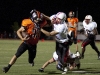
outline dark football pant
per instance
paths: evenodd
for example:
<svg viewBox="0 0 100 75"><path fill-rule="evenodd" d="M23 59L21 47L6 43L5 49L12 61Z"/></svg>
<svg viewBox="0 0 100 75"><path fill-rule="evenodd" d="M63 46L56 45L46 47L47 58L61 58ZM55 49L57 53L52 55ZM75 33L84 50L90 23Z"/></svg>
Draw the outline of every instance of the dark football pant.
<svg viewBox="0 0 100 75"><path fill-rule="evenodd" d="M29 63L33 63L34 59L36 56L36 51L37 45L32 45L26 44L24 41L19 47L15 55L16 55L17 58L21 56L27 49L28 51L29 58L28 59Z"/></svg>
<svg viewBox="0 0 100 75"><path fill-rule="evenodd" d="M85 49L86 46L90 44L93 50L94 49L98 55L99 53L99 51L95 44L95 43L94 39L96 38L92 39L86 38L83 42L81 46L83 46L81 47Z"/></svg>
<svg viewBox="0 0 100 75"><path fill-rule="evenodd" d="M62 43L56 42L56 52L58 56L58 62L59 60L61 64L65 65L66 62L68 57L69 45L66 43Z"/></svg>
<svg viewBox="0 0 100 75"><path fill-rule="evenodd" d="M73 37L73 40L74 44L77 44L77 38L75 36L75 31L72 31L71 33L71 37Z"/></svg>
<svg viewBox="0 0 100 75"><path fill-rule="evenodd" d="M71 36L70 38L74 38L72 39L74 44L77 44L77 37L75 37L75 31L71 31L70 37Z"/></svg>

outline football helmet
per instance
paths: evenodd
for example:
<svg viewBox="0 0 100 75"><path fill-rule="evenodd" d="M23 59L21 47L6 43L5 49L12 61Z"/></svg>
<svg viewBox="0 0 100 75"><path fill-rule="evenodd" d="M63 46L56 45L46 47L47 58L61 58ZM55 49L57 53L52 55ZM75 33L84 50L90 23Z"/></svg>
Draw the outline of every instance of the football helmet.
<svg viewBox="0 0 100 75"><path fill-rule="evenodd" d="M31 9L30 16L31 20L34 21L34 20L38 21L42 21L43 17L43 15L38 11L34 9L32 11Z"/></svg>
<svg viewBox="0 0 100 75"><path fill-rule="evenodd" d="M50 15L50 19L52 24L56 24L56 15L52 15L51 17Z"/></svg>
<svg viewBox="0 0 100 75"><path fill-rule="evenodd" d="M66 14L63 12L58 12L56 15L56 17L60 19L65 21L66 19Z"/></svg>
<svg viewBox="0 0 100 75"><path fill-rule="evenodd" d="M61 20L57 22L59 23L63 23L66 19L66 14L63 12L59 12L56 14L56 18L60 19Z"/></svg>
<svg viewBox="0 0 100 75"><path fill-rule="evenodd" d="M72 11L69 12L69 17L74 17L75 15L76 14Z"/></svg>
<svg viewBox="0 0 100 75"><path fill-rule="evenodd" d="M51 16L50 15L50 20L54 19L55 17L56 19L56 15L55 14Z"/></svg>
<svg viewBox="0 0 100 75"><path fill-rule="evenodd" d="M89 19L91 23L92 21L92 16L90 15L86 15L85 18L85 20L88 20Z"/></svg>

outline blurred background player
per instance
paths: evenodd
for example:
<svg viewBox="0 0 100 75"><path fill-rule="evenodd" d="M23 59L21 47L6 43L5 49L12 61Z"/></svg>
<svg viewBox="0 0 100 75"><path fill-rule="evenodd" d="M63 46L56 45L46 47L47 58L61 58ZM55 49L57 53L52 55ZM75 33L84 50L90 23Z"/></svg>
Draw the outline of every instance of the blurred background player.
<svg viewBox="0 0 100 75"><path fill-rule="evenodd" d="M86 38L83 42L81 46L82 46L82 54L81 52L82 56L81 58L84 58L84 53L86 49L85 49L88 44L89 46L89 43L93 50L94 49L95 50L98 56L98 59L100 59L100 52L95 44L95 38L98 33L97 28L97 23L93 21L92 16L90 15L86 15L84 20L83 21L83 29L80 30L83 31L84 29L84 33L86 37Z"/></svg>
<svg viewBox="0 0 100 75"><path fill-rule="evenodd" d="M79 56L80 58L80 53L79 52L75 53L75 54L70 52L70 50L68 51L69 53L68 52L69 56L68 54L68 60L65 62L69 65L64 69L62 69L63 71L63 73L67 73L68 69L71 70L73 70L77 65L77 69L81 68L80 67L80 63L79 58L80 60ZM58 56L56 52L56 50L53 54L53 57L47 61L46 61L42 67L43 68L41 68L37 71L42 72L44 72L44 69L50 64L54 62L56 62L56 66L58 63Z"/></svg>
<svg viewBox="0 0 100 75"><path fill-rule="evenodd" d="M77 36L77 32L78 24L78 18L74 17L75 15L76 14L72 11L70 11L68 15L69 17L67 19L68 23L67 26L68 24L68 29L69 33L73 38L72 37L74 44L76 44L76 51L78 51Z"/></svg>
<svg viewBox="0 0 100 75"><path fill-rule="evenodd" d="M11 59L8 65L9 66L7 66L3 68L3 72L6 72L4 73L8 72L8 71L11 67L16 61L18 57L20 57L27 49L28 51L28 57L29 55L28 61L33 67L34 65L34 59L36 56L37 43L38 43L41 31L40 30L41 28L47 24L47 20L45 18L42 14L41 12L40 14L40 12L36 10L32 10L30 13L30 18L22 20L22 23L20 28L18 29L17 34L19 38L23 41L17 50L17 51L13 57ZM24 37L23 35L24 32Z"/></svg>

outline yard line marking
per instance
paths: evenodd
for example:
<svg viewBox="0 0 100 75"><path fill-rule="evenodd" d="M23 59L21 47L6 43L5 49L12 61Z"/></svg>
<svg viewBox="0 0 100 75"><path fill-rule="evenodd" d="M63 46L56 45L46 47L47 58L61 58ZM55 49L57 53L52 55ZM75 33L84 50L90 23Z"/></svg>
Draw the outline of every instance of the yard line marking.
<svg viewBox="0 0 100 75"><path fill-rule="evenodd" d="M16 64L13 65L15 66L29 66L31 64L28 64L18 63L18 65ZM91 65L95 64L94 65L96 64L100 64L100 63L80 63L83 64L93 64ZM44 65L42 64L34 64L37 65ZM0 65L1 66L7 66L3 64L4 65ZM52 65L57 65L55 64L49 64ZM5 62L0 62L0 63L4 63Z"/></svg>

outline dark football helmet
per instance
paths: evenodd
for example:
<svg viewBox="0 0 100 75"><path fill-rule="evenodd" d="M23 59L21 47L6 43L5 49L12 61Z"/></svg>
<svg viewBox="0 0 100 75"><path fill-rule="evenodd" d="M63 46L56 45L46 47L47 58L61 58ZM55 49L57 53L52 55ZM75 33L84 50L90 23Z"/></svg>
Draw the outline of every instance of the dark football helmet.
<svg viewBox="0 0 100 75"><path fill-rule="evenodd" d="M39 22L42 21L43 17L43 15L38 11L34 9L32 11L31 9L30 16L31 20L34 21L35 20Z"/></svg>

